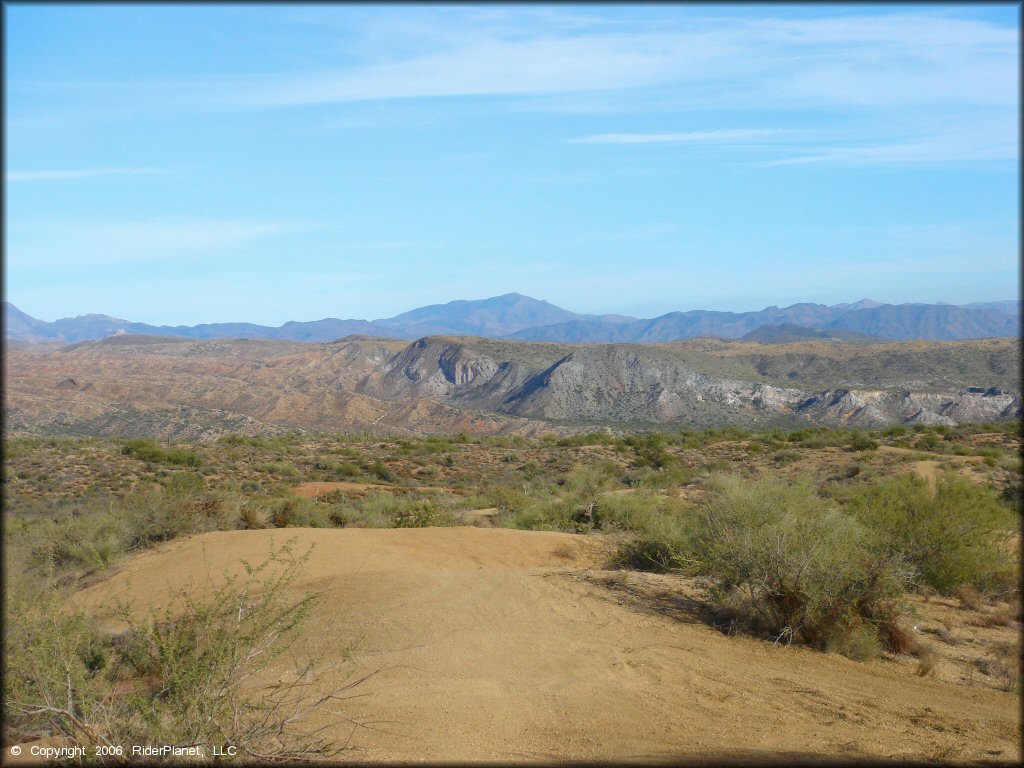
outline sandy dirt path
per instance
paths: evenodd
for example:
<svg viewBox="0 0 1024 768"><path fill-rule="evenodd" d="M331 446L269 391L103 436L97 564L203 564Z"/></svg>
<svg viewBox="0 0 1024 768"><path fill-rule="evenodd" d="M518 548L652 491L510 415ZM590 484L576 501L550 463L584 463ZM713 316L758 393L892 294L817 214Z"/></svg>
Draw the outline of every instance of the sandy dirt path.
<svg viewBox="0 0 1024 768"><path fill-rule="evenodd" d="M292 493L301 497L318 499L335 491L351 491L358 492L374 490L393 492L420 493L452 493L451 489L442 487L430 486L397 486L384 484L342 481L312 481L298 484L292 488Z"/></svg>
<svg viewBox="0 0 1024 768"><path fill-rule="evenodd" d="M348 704L348 713L385 722L386 732L359 730L353 736L350 758L391 761L609 759L675 758L740 754L774 758L809 755L1008 760L1019 758L1017 696L997 691L973 689L916 677L913 666L882 660L862 664L834 655L725 635L701 623L640 610L592 579L604 555L600 538L554 533L461 527L401 530L366 529L220 532L193 537L132 558L116 576L81 593L78 602L100 611L113 595L129 594L140 611L164 603L170 588L216 576L243 557L257 562L272 544L295 536L299 547L315 545L299 589L326 589L325 599L295 651L299 658L317 648L339 662L349 652L353 674L385 668L360 688L366 696ZM338 722L337 736L347 739L350 728Z"/></svg>
<svg viewBox="0 0 1024 768"><path fill-rule="evenodd" d="M958 469L960 475L970 477L970 473L965 473L965 466L980 464L984 458L980 456L945 456L941 461L937 459L927 459L910 462L909 466L916 475L925 481L933 492L936 488L942 467L950 467ZM919 455L925 452L890 446L881 446L877 448L879 452L904 455L911 454Z"/></svg>

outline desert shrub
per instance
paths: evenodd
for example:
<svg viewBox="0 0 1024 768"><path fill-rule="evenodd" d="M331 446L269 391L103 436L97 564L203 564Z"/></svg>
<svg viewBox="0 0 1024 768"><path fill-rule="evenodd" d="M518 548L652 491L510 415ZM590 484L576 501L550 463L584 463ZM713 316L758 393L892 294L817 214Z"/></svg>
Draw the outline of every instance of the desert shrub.
<svg viewBox="0 0 1024 768"><path fill-rule="evenodd" d="M996 685L1000 690L1011 692L1019 688L1020 670L1020 663L1019 654L1014 647L1014 643L1001 643L993 648L993 653L989 656L975 659L974 666L984 675L993 678Z"/></svg>
<svg viewBox="0 0 1024 768"><path fill-rule="evenodd" d="M127 441L121 448L121 454L131 456L148 462L198 467L202 463L199 457L195 452L180 448L163 448L154 440L150 438L135 438Z"/></svg>
<svg viewBox="0 0 1024 768"><path fill-rule="evenodd" d="M242 528L252 530L267 528L272 523L272 516L271 512L264 503L251 499L244 499L239 506L239 521Z"/></svg>
<svg viewBox="0 0 1024 768"><path fill-rule="evenodd" d="M614 564L622 567L640 571L665 572L677 567L678 563L677 555L678 549L673 543L659 538L637 537L624 542L618 549L613 559Z"/></svg>
<svg viewBox="0 0 1024 768"><path fill-rule="evenodd" d="M345 527L349 524L350 520L347 510L346 505L335 503L330 505L327 514L329 520L332 526L341 528Z"/></svg>
<svg viewBox="0 0 1024 768"><path fill-rule="evenodd" d="M124 498L119 505L119 512L125 526L123 533L128 549L146 547L183 536L218 528L217 506L218 502L214 497L196 496L164 491L158 487L135 492Z"/></svg>
<svg viewBox="0 0 1024 768"><path fill-rule="evenodd" d="M858 432L852 435L847 442L848 449L852 451L864 451L878 449L879 443L866 435Z"/></svg>
<svg viewBox="0 0 1024 768"><path fill-rule="evenodd" d="M653 534L674 540L680 536L684 522L684 505L680 500L673 497L667 497L644 490L640 490L629 494L606 494L599 497L597 503L601 530L632 532L642 534Z"/></svg>
<svg viewBox="0 0 1024 768"><path fill-rule="evenodd" d="M557 445L561 447L576 447L602 444L613 445L617 442L615 437L609 434L603 433L589 433L587 434L579 434L566 437L557 440Z"/></svg>
<svg viewBox="0 0 1024 768"><path fill-rule="evenodd" d="M601 462L593 464L578 465L565 477L563 483L566 494L560 506L570 511L569 530L583 530L599 528L601 524L599 502L603 494L617 483L618 466L612 462Z"/></svg>
<svg viewBox="0 0 1024 768"><path fill-rule="evenodd" d="M507 525L512 528L524 530L569 531L577 531L579 510L578 506L562 500L552 498L537 501L522 509L514 512L508 517Z"/></svg>
<svg viewBox="0 0 1024 768"><path fill-rule="evenodd" d="M377 460L368 468L368 472L374 477L383 482L391 482L394 478L393 474L385 464L379 460Z"/></svg>
<svg viewBox="0 0 1024 768"><path fill-rule="evenodd" d="M342 462L337 464L334 470L335 474L340 477L347 478L357 477L362 473L358 466L351 462Z"/></svg>
<svg viewBox="0 0 1024 768"><path fill-rule="evenodd" d="M204 482L202 476L193 472L183 471L178 471L169 475L161 481L161 484L169 495L179 497L183 497L198 494L202 492L204 488Z"/></svg>
<svg viewBox="0 0 1024 768"><path fill-rule="evenodd" d="M417 528L455 525L456 520L453 515L446 510L441 509L428 500L422 500L398 509L392 516L392 526L396 528Z"/></svg>
<svg viewBox="0 0 1024 768"><path fill-rule="evenodd" d="M773 478L748 481L729 475L709 482L709 496L696 516L693 534L687 545L693 568L715 579L712 597L723 619L733 627L861 657L871 643L880 644L888 639L905 582L897 559L875 555L870 549L868 532L855 520L818 495L807 477L791 483Z"/></svg>
<svg viewBox="0 0 1024 768"><path fill-rule="evenodd" d="M783 449L775 451L772 456L772 461L777 464L783 464L795 462L800 459L800 453L796 451Z"/></svg>
<svg viewBox="0 0 1024 768"><path fill-rule="evenodd" d="M188 490L192 482L186 479L169 487L154 485L142 488L123 498L101 497L75 507L70 514L55 515L40 521L24 534L32 566L50 572L79 568L106 568L123 553L194 533L238 527L240 520L239 499L233 496L211 493L194 493Z"/></svg>
<svg viewBox="0 0 1024 768"><path fill-rule="evenodd" d="M527 507L532 501L531 497L521 490L505 485L496 485L485 489L479 498L480 508L494 507L505 513L513 513Z"/></svg>
<svg viewBox="0 0 1024 768"><path fill-rule="evenodd" d="M310 592L296 600L288 595L306 558L296 557L287 544L256 566L245 563L245 577L231 578L204 601L186 592L178 593L170 606L139 621L124 611L130 629L117 637L99 631L94 621L62 604L62 594L20 579L6 583L7 606L20 620L8 628L3 683L3 711L9 734L19 740L55 736L74 746L135 743L199 744L234 743L246 762L335 756L340 750L305 723L307 717L327 704L345 700L344 692L359 681L325 695L314 694L315 665L289 670L283 657L319 596ZM252 681L272 666L285 672L273 686L257 687Z"/></svg>
<svg viewBox="0 0 1024 768"><path fill-rule="evenodd" d="M345 500L334 504L327 514L335 525L379 528L444 526L456 524L456 518L450 510L434 501L400 496L381 491L374 491L359 501Z"/></svg>
<svg viewBox="0 0 1024 768"><path fill-rule="evenodd" d="M983 603L983 597L974 587L968 584L961 584L954 592L954 596L959 600L961 608L969 610L980 610Z"/></svg>
<svg viewBox="0 0 1024 768"><path fill-rule="evenodd" d="M258 470L264 473L277 475L283 477L297 477L299 473L296 467L290 464L281 462L271 462L259 466Z"/></svg>
<svg viewBox="0 0 1024 768"><path fill-rule="evenodd" d="M943 440L933 432L924 432L915 442L914 447L919 450L934 453L942 453L946 451L946 446Z"/></svg>
<svg viewBox="0 0 1024 768"><path fill-rule="evenodd" d="M650 467L660 470L676 460L666 449L667 440L665 435L658 433L648 435L636 435L625 438L625 444L633 449L635 454L634 467Z"/></svg>
<svg viewBox="0 0 1024 768"><path fill-rule="evenodd" d="M846 509L872 533L875 551L899 557L915 569L919 581L948 596L963 584L982 591L997 592L1013 589L1016 584L1015 559L1007 545L1008 534L1015 528L1014 516L989 489L959 478L942 478L933 493L926 482L912 475L900 475L851 489L847 497Z"/></svg>
<svg viewBox="0 0 1024 768"><path fill-rule="evenodd" d="M632 535L618 547L612 562L621 567L659 572L688 567L687 540L690 533L691 522L687 515L687 509L681 501L639 492L628 496L606 496L602 501L602 522L605 530L626 532Z"/></svg>
<svg viewBox="0 0 1024 768"><path fill-rule="evenodd" d="M526 479L535 479L540 474L541 468L539 463L534 460L529 460L523 464L520 470Z"/></svg>
<svg viewBox="0 0 1024 768"><path fill-rule="evenodd" d="M625 484L633 488L662 489L677 488L691 483L697 476L696 472L674 462L659 471L647 466L627 471L622 479Z"/></svg>
<svg viewBox="0 0 1024 768"><path fill-rule="evenodd" d="M292 497L278 500L274 503L271 514L274 525L279 528L292 527L323 528L331 527L332 525L329 515L329 505L309 499Z"/></svg>

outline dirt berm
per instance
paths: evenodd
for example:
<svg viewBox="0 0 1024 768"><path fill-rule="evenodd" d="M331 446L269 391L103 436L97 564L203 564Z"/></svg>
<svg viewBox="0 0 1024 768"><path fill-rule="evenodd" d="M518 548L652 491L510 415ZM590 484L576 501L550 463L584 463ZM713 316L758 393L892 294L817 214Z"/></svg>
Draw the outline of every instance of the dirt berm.
<svg viewBox="0 0 1024 768"><path fill-rule="evenodd" d="M173 542L128 560L120 573L78 595L82 603L98 611L116 595L127 596L140 611L163 604L171 588L221 579L225 570L240 571L239 560L260 561L271 546L295 537L298 551L315 545L296 592L322 589L327 593L294 651L298 659L317 651L353 675L385 668L358 688L363 697L346 703L347 714L376 721L378 730L356 729L349 758L391 761L722 758L731 755L789 759L806 756L1008 761L1019 759L1019 700L1011 693L962 687L914 675L914 666L887 660L856 662L836 655L723 634L704 624L638 609L607 588L587 580L587 571L596 572L605 554L599 537L463 527L383 530L353 529L219 532ZM352 727L338 719L337 736L344 742Z"/></svg>

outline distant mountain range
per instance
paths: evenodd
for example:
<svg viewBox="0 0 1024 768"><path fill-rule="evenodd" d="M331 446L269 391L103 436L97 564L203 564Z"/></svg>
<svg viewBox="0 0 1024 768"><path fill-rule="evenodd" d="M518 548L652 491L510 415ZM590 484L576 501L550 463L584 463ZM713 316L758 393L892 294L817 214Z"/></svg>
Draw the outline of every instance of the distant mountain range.
<svg viewBox="0 0 1024 768"><path fill-rule="evenodd" d="M883 304L869 300L829 306L809 302L742 313L701 310L673 312L648 320L619 315L584 315L515 292L482 300L457 301L418 308L389 318L374 320L328 318L309 322L288 322L278 328L247 323L217 323L188 326L157 326L96 314L47 322L33 317L4 301L4 340L11 343L73 343L122 334L209 339L231 338L326 342L354 335L395 339L415 339L430 335L471 336L565 343L582 342L656 343L705 336L762 340L750 334L769 325L784 328L762 331L763 340L773 343L812 337L845 341L900 340L957 340L994 337L1017 337L1020 332L1020 300L955 305L945 304Z"/></svg>

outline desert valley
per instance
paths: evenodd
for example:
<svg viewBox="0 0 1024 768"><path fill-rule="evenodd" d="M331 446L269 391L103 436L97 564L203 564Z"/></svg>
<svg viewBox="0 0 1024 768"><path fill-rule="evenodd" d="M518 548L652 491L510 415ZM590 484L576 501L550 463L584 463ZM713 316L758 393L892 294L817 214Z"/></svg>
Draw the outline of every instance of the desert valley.
<svg viewBox="0 0 1024 768"><path fill-rule="evenodd" d="M1021 765L1022 525L1024 478L1020 279L1020 4L357 3L9 3L0 4L4 40L4 267L2 325L3 658L0 761L3 765Z"/></svg>
<svg viewBox="0 0 1024 768"><path fill-rule="evenodd" d="M151 742L234 745L244 758L373 761L727 760L745 762L867 758L986 761L1018 759L1019 648L1020 348L1019 339L904 340L829 338L790 328L766 341L703 337L652 344L543 342L446 335L409 340L354 336L328 342L120 334L69 343L8 340L5 355L5 510L8 610L20 617L10 628L9 742L39 749ZM479 320L488 302L463 302ZM56 703L71 684L72 704Z"/></svg>

